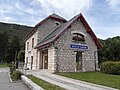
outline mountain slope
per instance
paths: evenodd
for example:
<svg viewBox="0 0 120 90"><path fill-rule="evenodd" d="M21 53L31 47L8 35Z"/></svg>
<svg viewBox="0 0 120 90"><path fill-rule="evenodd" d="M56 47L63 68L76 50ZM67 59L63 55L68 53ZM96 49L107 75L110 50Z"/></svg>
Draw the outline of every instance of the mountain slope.
<svg viewBox="0 0 120 90"><path fill-rule="evenodd" d="M0 22L0 33L2 33L6 32L8 35L8 36L10 39L14 36L18 36L20 40L20 42L24 43L23 42L23 40L25 36L32 28L33 27L23 25L13 24Z"/></svg>

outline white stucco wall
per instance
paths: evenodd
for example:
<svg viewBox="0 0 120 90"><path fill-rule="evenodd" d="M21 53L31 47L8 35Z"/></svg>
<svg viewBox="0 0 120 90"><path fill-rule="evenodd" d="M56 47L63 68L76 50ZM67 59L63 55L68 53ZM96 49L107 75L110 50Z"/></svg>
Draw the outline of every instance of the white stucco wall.
<svg viewBox="0 0 120 90"><path fill-rule="evenodd" d="M37 49L34 49L34 47L32 47L32 38L34 38L34 46L38 45L37 44L37 32L38 34L37 30L25 43L25 63L27 63L27 68L31 69L31 56L33 56L33 62L32 69L36 69L37 67L37 61L38 63L37 58ZM27 42L29 42L29 49L27 51ZM28 62L26 61L26 57L28 57Z"/></svg>

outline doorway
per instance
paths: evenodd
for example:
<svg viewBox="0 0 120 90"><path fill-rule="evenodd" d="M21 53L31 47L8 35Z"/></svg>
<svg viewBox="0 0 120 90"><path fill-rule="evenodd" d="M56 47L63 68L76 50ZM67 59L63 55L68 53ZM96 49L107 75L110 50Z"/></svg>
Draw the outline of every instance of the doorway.
<svg viewBox="0 0 120 90"><path fill-rule="evenodd" d="M32 71L33 60L33 56L31 56L31 69Z"/></svg>
<svg viewBox="0 0 120 90"><path fill-rule="evenodd" d="M76 53L76 69L77 71L82 70L82 52L78 51Z"/></svg>
<svg viewBox="0 0 120 90"><path fill-rule="evenodd" d="M42 68L44 69L48 69L48 50L44 50L43 52L42 50Z"/></svg>
<svg viewBox="0 0 120 90"><path fill-rule="evenodd" d="M43 56L43 61L44 65L43 63L44 69L48 69L48 56L49 55L45 54Z"/></svg>

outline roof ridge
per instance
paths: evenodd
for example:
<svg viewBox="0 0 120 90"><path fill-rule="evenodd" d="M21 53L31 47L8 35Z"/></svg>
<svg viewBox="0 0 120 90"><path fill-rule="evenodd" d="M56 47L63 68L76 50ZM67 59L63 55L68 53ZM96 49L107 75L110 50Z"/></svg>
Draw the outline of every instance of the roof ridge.
<svg viewBox="0 0 120 90"><path fill-rule="evenodd" d="M60 20L67 21L66 19L59 15L55 13L54 13L50 15L49 16L60 19Z"/></svg>

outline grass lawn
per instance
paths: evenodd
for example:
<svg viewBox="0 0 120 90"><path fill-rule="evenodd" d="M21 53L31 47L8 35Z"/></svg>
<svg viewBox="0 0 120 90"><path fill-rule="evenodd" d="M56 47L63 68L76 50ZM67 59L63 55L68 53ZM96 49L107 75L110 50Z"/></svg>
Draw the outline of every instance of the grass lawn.
<svg viewBox="0 0 120 90"><path fill-rule="evenodd" d="M84 81L93 83L102 85L115 88L120 89L120 75L110 75L99 72L78 72L76 73L56 73L59 75L65 76L71 78Z"/></svg>
<svg viewBox="0 0 120 90"><path fill-rule="evenodd" d="M4 68L9 66L6 64L0 64L0 68Z"/></svg>
<svg viewBox="0 0 120 90"><path fill-rule="evenodd" d="M32 75L26 77L28 77L28 78L32 80L32 81L46 90L66 90L58 86L51 84L40 79L34 76L30 76Z"/></svg>

